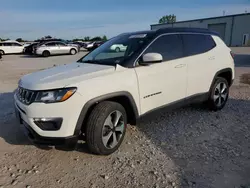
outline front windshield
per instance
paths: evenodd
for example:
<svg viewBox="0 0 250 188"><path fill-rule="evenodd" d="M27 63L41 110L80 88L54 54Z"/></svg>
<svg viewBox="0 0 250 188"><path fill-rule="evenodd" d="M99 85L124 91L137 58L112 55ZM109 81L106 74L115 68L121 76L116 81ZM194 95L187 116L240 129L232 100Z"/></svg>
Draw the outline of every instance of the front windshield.
<svg viewBox="0 0 250 188"><path fill-rule="evenodd" d="M96 49L78 61L78 62L89 63L103 64L112 65L121 64L144 46L148 40L147 34L124 34L113 38L106 42Z"/></svg>

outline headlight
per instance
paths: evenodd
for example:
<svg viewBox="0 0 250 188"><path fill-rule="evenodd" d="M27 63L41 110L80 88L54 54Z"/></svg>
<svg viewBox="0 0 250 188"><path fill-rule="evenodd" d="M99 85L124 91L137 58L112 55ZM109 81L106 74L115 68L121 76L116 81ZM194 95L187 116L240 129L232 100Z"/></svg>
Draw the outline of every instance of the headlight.
<svg viewBox="0 0 250 188"><path fill-rule="evenodd" d="M39 91L36 96L35 101L36 102L52 103L57 102L62 102L66 100L72 96L76 91L76 88L65 88L61 89L45 91Z"/></svg>

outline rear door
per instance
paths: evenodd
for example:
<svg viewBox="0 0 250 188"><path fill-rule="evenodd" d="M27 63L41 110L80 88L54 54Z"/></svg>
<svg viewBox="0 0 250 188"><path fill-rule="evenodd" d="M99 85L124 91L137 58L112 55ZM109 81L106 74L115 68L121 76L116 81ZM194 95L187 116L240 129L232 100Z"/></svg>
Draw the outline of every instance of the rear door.
<svg viewBox="0 0 250 188"><path fill-rule="evenodd" d="M68 45L66 45L66 44L61 42L57 42L56 44L59 48L58 49L58 54L68 54L70 50Z"/></svg>
<svg viewBox="0 0 250 188"><path fill-rule="evenodd" d="M187 64L187 71L188 69L187 77L188 81L187 86L187 97L208 92L217 69L216 62L216 55L215 50L216 44L211 36L212 35L200 34L184 34L180 36L182 36L184 45L184 49L185 61Z"/></svg>
<svg viewBox="0 0 250 188"><path fill-rule="evenodd" d="M13 53L22 53L23 52L23 48L24 48L21 44L13 42L12 44L11 42L11 47L13 51Z"/></svg>
<svg viewBox="0 0 250 188"><path fill-rule="evenodd" d="M150 53L160 53L163 57L163 62L159 63L150 64L149 66L142 66L138 65L135 69L138 78L140 97L141 106L141 110L142 114L154 109L177 101L186 97L187 75L187 69L185 60L183 58L183 48L182 41L179 35L175 34L170 34L161 36L152 43L146 50L143 54Z"/></svg>

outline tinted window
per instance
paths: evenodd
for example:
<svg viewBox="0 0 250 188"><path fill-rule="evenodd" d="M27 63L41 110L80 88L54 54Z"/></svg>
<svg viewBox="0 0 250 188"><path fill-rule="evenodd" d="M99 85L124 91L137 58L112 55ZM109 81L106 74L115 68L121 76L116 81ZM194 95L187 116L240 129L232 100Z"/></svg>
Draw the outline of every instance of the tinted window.
<svg viewBox="0 0 250 188"><path fill-rule="evenodd" d="M16 43L11 43L12 46L22 46L20 44Z"/></svg>
<svg viewBox="0 0 250 188"><path fill-rule="evenodd" d="M12 46L11 43L3 43L3 46Z"/></svg>
<svg viewBox="0 0 250 188"><path fill-rule="evenodd" d="M57 44L54 42L50 42L52 43L47 43L46 46L55 46Z"/></svg>
<svg viewBox="0 0 250 188"><path fill-rule="evenodd" d="M163 60L165 61L172 60L183 57L183 52L182 43L181 39L179 35L171 34L173 35L166 35L162 36L155 40L145 52L146 53L159 53L163 56Z"/></svg>
<svg viewBox="0 0 250 188"><path fill-rule="evenodd" d="M216 45L213 39L210 35L209 35L191 34L183 34L182 37L183 37L184 47L185 56L190 56L199 54L204 53L214 48Z"/></svg>
<svg viewBox="0 0 250 188"><path fill-rule="evenodd" d="M66 44L59 42L57 42L56 45L59 46L66 46Z"/></svg>

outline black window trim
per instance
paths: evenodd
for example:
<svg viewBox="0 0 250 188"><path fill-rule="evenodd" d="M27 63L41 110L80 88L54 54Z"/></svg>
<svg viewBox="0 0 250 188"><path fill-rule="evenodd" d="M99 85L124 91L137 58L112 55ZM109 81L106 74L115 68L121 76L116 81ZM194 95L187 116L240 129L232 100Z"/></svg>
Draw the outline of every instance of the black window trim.
<svg viewBox="0 0 250 188"><path fill-rule="evenodd" d="M166 35L174 35L172 34L180 35L181 39L183 48L183 52L184 54L182 55L185 55L184 48L184 44L183 37L181 35L186 34L193 34L204 35L208 35L212 37L213 35L214 34L206 33L202 33L196 32L198 33L188 32L174 32L172 33L164 33L159 35L152 40L145 48L136 59L133 64L134 69L135 68L137 64L137 63L142 55L143 55L145 51L149 48L151 44L159 38ZM215 46L213 49L217 46L216 42L214 40ZM188 57L192 57L190 56L183 56L183 58ZM198 55L200 54L195 54ZM204 53L206 53L205 51Z"/></svg>

